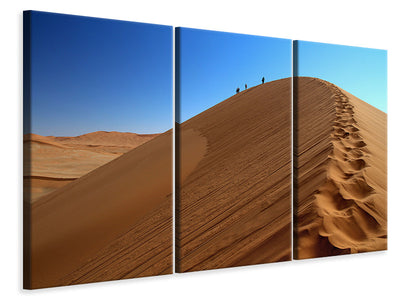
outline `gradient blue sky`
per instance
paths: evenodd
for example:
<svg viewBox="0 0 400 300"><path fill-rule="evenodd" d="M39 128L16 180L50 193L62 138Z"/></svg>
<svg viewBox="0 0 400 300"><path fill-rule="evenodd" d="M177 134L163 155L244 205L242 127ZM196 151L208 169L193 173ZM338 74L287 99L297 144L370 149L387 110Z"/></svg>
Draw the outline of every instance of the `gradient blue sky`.
<svg viewBox="0 0 400 300"><path fill-rule="evenodd" d="M177 36L179 43L176 48L180 54L179 64L180 89L175 92L180 93L180 105L177 109L176 118L178 122L183 122L235 94L237 86L243 91L245 83L250 87L260 84L263 76L268 81L291 77L291 70L292 44L291 40L204 30L184 28L177 28Z"/></svg>
<svg viewBox="0 0 400 300"><path fill-rule="evenodd" d="M73 136L100 130L142 133L157 133L166 131L172 127L172 27L139 23L39 12L31 12L31 64L32 68L31 87L32 132L40 135Z"/></svg>
<svg viewBox="0 0 400 300"><path fill-rule="evenodd" d="M387 113L387 50L382 50L320 43L301 41L295 41L294 50L298 49L294 56L294 64L298 63L298 69L294 76L305 76L316 77L331 82L349 92L364 101Z"/></svg>

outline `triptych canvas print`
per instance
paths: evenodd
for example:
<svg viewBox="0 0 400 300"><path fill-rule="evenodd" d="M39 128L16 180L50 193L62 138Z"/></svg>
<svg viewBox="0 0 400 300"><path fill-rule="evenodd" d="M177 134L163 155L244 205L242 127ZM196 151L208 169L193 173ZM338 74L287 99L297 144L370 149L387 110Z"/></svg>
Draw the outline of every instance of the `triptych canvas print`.
<svg viewBox="0 0 400 300"><path fill-rule="evenodd" d="M380 50L203 30L39 12L26 11L24 19L24 288L32 289L149 276L205 270L381 250L387 249L387 93L387 55L385 50Z"/></svg>

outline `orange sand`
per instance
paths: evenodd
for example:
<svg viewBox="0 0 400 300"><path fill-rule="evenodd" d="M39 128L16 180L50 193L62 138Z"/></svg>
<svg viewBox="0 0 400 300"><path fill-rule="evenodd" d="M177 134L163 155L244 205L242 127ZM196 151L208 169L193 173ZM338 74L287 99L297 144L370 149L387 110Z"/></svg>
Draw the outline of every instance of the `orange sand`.
<svg viewBox="0 0 400 300"><path fill-rule="evenodd" d="M30 235L25 241L30 247L30 275L25 280L24 287L29 288L38 288L145 276L172 273L172 133L168 131L135 148L129 152L62 187L42 197L31 204L31 228Z"/></svg>
<svg viewBox="0 0 400 300"><path fill-rule="evenodd" d="M96 132L74 137L47 137L34 134L28 134L24 136L24 164L26 167L24 170L24 187L31 192L25 194L25 201L34 201L43 196L48 194L116 158L122 154L154 138L158 134L140 135L133 133L107 132Z"/></svg>
<svg viewBox="0 0 400 300"><path fill-rule="evenodd" d="M296 106L298 111L296 124L297 140L294 147L295 159L294 163L297 180L295 187L296 226L295 239L295 258L299 259L341 254L383 250L387 248L387 155L386 114L334 85L321 79L300 77L295 79Z"/></svg>
<svg viewBox="0 0 400 300"><path fill-rule="evenodd" d="M178 181L176 210L177 233L176 237L177 251L177 272L183 272L289 260L291 256L291 79L288 78L253 87L237 94L177 126L178 143L177 166Z"/></svg>

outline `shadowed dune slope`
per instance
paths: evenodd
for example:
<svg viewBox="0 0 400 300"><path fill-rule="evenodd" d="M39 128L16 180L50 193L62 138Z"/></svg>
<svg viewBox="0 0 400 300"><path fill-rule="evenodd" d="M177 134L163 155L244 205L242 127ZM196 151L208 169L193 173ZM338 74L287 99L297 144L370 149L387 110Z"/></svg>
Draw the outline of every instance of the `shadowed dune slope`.
<svg viewBox="0 0 400 300"><path fill-rule="evenodd" d="M119 279L171 273L172 267L172 133L168 131L67 185L41 198L31 205L31 278L30 287L35 288Z"/></svg>
<svg viewBox="0 0 400 300"><path fill-rule="evenodd" d="M176 223L177 271L184 272L289 260L291 256L291 78L271 82L248 89L237 94L177 126L178 130L178 176ZM186 151L194 143L198 144L194 151ZM196 152L205 151L203 157Z"/></svg>
<svg viewBox="0 0 400 300"><path fill-rule="evenodd" d="M294 148L295 195L295 258L299 259L360 252L383 250L387 248L387 155L386 114L336 86L328 82L316 78L298 77L295 81L295 132L297 132Z"/></svg>

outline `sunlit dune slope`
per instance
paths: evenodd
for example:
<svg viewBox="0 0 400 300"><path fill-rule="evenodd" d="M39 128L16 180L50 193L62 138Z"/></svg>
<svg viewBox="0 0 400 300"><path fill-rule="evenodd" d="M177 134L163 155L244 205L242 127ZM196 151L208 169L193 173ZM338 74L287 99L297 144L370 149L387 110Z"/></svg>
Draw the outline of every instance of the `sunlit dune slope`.
<svg viewBox="0 0 400 300"><path fill-rule="evenodd" d="M192 118L178 126L177 167L178 179L176 212L177 232L176 238L177 250L177 271L183 272L290 260L291 256L291 79L287 78L263 84L243 91Z"/></svg>

